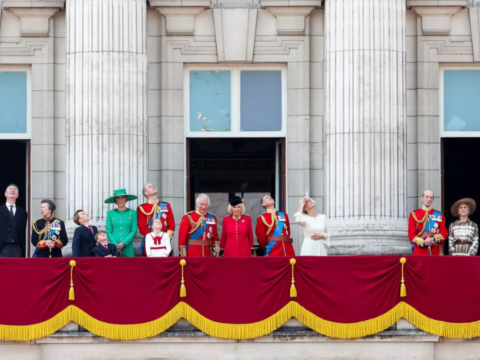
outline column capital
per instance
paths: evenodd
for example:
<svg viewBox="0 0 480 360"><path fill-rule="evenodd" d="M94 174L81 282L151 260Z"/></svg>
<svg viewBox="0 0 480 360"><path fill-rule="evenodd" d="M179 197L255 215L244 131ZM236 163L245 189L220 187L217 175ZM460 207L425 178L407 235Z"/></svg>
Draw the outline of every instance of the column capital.
<svg viewBox="0 0 480 360"><path fill-rule="evenodd" d="M294 7L286 6L269 6L265 8L270 12L276 17L277 23L277 35L305 35L305 18L316 8L313 6L292 6Z"/></svg>
<svg viewBox="0 0 480 360"><path fill-rule="evenodd" d="M448 6L432 7L423 6L419 7L411 7L422 19L422 31L423 35L449 35L451 27L450 20L452 16L458 12L462 8L459 6Z"/></svg>
<svg viewBox="0 0 480 360"><path fill-rule="evenodd" d="M166 19L166 27L167 35L184 35L189 36L194 35L195 21L195 17L203 11L206 8L202 6L200 7L155 7L155 9L161 13Z"/></svg>

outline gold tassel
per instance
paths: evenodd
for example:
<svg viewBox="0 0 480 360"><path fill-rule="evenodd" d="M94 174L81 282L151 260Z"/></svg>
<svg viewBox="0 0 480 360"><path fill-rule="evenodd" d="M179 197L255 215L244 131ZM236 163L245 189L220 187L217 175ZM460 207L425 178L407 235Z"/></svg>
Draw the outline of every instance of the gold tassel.
<svg viewBox="0 0 480 360"><path fill-rule="evenodd" d="M291 260L290 258L290 263L292 266L292 277L290 291L290 297L292 298L296 298L297 296L297 291L295 286L294 273L294 266L296 263L296 259L292 258Z"/></svg>
<svg viewBox="0 0 480 360"><path fill-rule="evenodd" d="M183 258L180 262L181 267L182 271L181 285L180 292L180 296L181 298L185 298L186 296L186 290L184 278L184 267L186 264L186 260L184 259Z"/></svg>
<svg viewBox="0 0 480 360"><path fill-rule="evenodd" d="M404 278L404 266L406 262L407 261L405 257L403 257L400 260L401 265L402 263L402 273L401 284L400 293L400 297L405 297L407 296L405 283Z"/></svg>
<svg viewBox="0 0 480 360"><path fill-rule="evenodd" d="M76 265L76 261L75 260L71 260L70 262L71 270L71 277L69 293L69 300L71 301L75 301L75 297L73 279L73 269Z"/></svg>

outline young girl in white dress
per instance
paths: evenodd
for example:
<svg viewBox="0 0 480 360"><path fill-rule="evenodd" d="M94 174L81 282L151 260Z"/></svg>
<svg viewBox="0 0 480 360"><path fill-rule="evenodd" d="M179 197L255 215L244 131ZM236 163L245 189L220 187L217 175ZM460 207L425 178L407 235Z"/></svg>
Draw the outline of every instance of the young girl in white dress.
<svg viewBox="0 0 480 360"><path fill-rule="evenodd" d="M170 238L167 233L162 232L162 224L159 218L152 221L152 232L146 235L145 239L146 253L147 257L168 257L171 251L171 247Z"/></svg>
<svg viewBox="0 0 480 360"><path fill-rule="evenodd" d="M304 238L301 250L301 255L312 256L328 256L327 250L330 246L328 228L328 221L325 215L318 214L315 209L315 201L307 196L301 199L298 212L294 214L295 221L303 227Z"/></svg>

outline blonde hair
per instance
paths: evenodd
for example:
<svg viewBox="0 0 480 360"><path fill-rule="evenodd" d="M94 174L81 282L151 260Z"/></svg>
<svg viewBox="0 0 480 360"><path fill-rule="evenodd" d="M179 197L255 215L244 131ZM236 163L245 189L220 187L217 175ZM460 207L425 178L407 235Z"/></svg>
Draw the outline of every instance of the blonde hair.
<svg viewBox="0 0 480 360"><path fill-rule="evenodd" d="M309 197L303 197L300 201L299 205L298 212L301 213L307 214L307 212L304 208L306 203L306 200L304 204L303 200L306 199L307 199L311 201L315 204L317 203L312 199Z"/></svg>
<svg viewBox="0 0 480 360"><path fill-rule="evenodd" d="M232 215L233 213L233 207L229 204L227 208L227 211L228 215ZM245 207L243 203L242 203L238 205L241 205L241 211L240 215L243 215L245 212Z"/></svg>

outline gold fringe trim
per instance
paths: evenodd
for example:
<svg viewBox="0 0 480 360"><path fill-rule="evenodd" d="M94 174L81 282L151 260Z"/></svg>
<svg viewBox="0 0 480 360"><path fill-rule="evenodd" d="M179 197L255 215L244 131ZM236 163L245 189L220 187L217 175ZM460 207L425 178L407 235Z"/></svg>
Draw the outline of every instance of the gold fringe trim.
<svg viewBox="0 0 480 360"><path fill-rule="evenodd" d="M347 339L359 338L375 334L387 329L403 318L407 320L420 329L431 334L451 338L464 338L468 339L480 336L480 321L468 323L450 323L431 319L425 316L406 303L401 302L392 309L379 317L356 323L337 323L328 321L318 317L304 308L296 302L292 301L275 314L264 320L249 324L235 324L221 323L210 320L182 301L165 315L153 321L141 324L121 325L106 323L95 319L75 306L71 305L51 319L41 323L27 326L14 326L0 325L0 340L11 341L26 341L48 336L56 332L71 321L75 322L96 335L115 340L134 340L156 336L174 325L180 318L184 318L200 330L211 336L228 339L250 339L264 336L273 332L286 323L290 318L295 317L306 326L323 335L334 338Z"/></svg>

